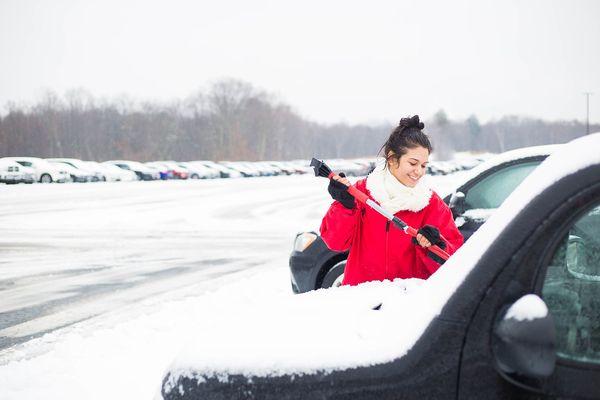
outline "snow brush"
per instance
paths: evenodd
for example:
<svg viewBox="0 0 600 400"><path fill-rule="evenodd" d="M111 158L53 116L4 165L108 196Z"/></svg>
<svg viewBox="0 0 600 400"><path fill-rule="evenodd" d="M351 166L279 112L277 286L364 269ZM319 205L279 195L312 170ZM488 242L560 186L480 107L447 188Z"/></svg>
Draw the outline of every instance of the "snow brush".
<svg viewBox="0 0 600 400"><path fill-rule="evenodd" d="M368 206L393 223L394 226L412 237L416 237L419 231L408 225L402 220L383 208L373 200L369 198L366 194L358 190L355 186L349 185L348 188L348 192L358 201ZM340 178L340 176L331 170L324 162L314 158L312 158L310 165L314 170L316 177L324 177L329 179ZM436 245L432 245L426 249L444 260L449 259L449 254Z"/></svg>

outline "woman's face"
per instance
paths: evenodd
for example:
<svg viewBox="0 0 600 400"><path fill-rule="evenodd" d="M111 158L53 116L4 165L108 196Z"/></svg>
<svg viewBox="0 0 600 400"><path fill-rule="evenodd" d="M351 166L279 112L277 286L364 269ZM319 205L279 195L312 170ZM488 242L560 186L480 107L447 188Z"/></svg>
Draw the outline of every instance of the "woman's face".
<svg viewBox="0 0 600 400"><path fill-rule="evenodd" d="M397 161L393 158L388 161L388 167L392 175L400 182L406 186L410 187L414 187L426 172L426 167L428 163L429 151L425 148L420 146L413 148L409 148L405 154Z"/></svg>

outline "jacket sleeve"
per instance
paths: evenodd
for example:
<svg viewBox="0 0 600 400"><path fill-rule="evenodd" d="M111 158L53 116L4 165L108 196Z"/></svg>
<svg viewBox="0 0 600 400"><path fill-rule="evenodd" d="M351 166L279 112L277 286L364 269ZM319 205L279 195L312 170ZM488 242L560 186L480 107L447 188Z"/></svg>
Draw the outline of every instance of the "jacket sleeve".
<svg viewBox="0 0 600 400"><path fill-rule="evenodd" d="M320 228L320 233L325 244L333 251L345 251L350 248L358 222L361 211L360 210L362 205L357 201L355 209L348 209L339 202L334 200L323 219Z"/></svg>
<svg viewBox="0 0 600 400"><path fill-rule="evenodd" d="M448 206L434 193L435 198L432 201L431 207L424 220L423 225L431 225L438 228L446 244L445 251L450 255L456 252L461 245L463 244L464 240L462 235L456 226L451 212ZM427 255L428 251L417 244L417 258L421 265L422 270L427 272L427 276L433 274L441 265Z"/></svg>

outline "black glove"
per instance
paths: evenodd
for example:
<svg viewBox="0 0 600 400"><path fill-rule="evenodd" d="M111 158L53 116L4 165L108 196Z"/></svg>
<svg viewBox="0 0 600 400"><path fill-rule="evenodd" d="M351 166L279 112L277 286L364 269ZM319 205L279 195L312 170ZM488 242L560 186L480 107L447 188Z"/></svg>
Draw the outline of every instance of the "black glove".
<svg viewBox="0 0 600 400"><path fill-rule="evenodd" d="M445 249L446 245L445 241L441 239L439 230L435 227L431 225L425 225L418 230L418 233L424 236L432 245L437 245L440 249ZM430 251L427 252L428 257L440 264L442 264L446 261ZM412 240L414 244L419 245L419 244L415 236Z"/></svg>
<svg viewBox="0 0 600 400"><path fill-rule="evenodd" d="M355 200L353 196L348 193L348 187L344 184L335 180L331 179L329 183L328 190L329 193L333 199L338 201L345 207L349 209L355 209ZM338 176L345 177L345 175L342 171Z"/></svg>

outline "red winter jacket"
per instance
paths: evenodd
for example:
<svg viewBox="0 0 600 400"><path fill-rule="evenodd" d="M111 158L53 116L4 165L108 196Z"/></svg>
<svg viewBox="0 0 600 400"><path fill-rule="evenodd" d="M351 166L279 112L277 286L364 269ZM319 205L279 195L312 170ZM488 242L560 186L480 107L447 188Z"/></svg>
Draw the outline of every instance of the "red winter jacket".
<svg viewBox="0 0 600 400"><path fill-rule="evenodd" d="M322 221L320 232L323 239L329 248L335 251L350 250L345 269L343 284L354 285L369 281L399 278L417 278L426 279L436 271L440 265L427 256L427 251L420 246L412 243L409 235L391 225L389 221L371 208L356 201L356 207L350 211L337 201L333 202ZM418 212L408 211L399 211L395 215L413 228L418 229L426 224L437 227L447 242L445 251L451 255L463 244L463 238L455 224L450 210L440 197L433 191L427 206ZM366 178L356 183L356 188L370 196L370 193L366 187Z"/></svg>

